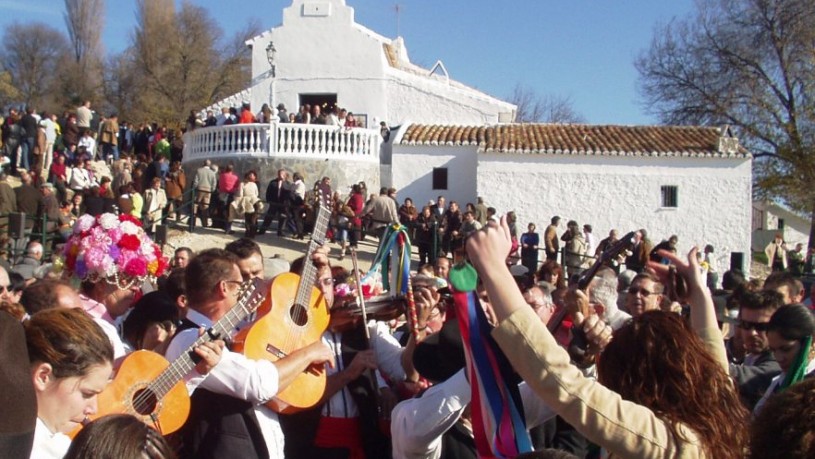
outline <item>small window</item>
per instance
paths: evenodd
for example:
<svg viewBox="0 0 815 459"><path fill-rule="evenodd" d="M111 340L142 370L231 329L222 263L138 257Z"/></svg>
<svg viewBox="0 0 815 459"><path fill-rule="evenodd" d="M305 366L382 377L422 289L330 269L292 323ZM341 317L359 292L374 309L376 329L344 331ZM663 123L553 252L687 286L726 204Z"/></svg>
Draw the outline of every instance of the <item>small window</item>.
<svg viewBox="0 0 815 459"><path fill-rule="evenodd" d="M433 190L448 190L448 168L433 168Z"/></svg>
<svg viewBox="0 0 815 459"><path fill-rule="evenodd" d="M785 228L785 220L782 218L778 218L778 225L777 223L778 230L784 230Z"/></svg>
<svg viewBox="0 0 815 459"><path fill-rule="evenodd" d="M667 208L674 208L678 207L678 186L661 186L661 201L662 207Z"/></svg>

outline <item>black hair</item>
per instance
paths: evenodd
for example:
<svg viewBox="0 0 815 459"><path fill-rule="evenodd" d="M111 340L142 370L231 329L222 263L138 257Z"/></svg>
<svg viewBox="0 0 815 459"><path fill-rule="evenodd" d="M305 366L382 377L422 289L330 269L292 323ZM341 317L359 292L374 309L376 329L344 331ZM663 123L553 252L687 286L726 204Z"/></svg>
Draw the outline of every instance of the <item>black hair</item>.
<svg viewBox="0 0 815 459"><path fill-rule="evenodd" d="M246 259L255 254L262 255L261 249L257 242L247 237L243 237L231 242L225 246L225 250L232 253L242 260Z"/></svg>
<svg viewBox="0 0 815 459"><path fill-rule="evenodd" d="M774 313L769 322L768 327L768 331L774 331L781 335L785 340L801 340L808 336L815 336L815 320L812 313L806 306L799 304L793 304L781 307Z"/></svg>

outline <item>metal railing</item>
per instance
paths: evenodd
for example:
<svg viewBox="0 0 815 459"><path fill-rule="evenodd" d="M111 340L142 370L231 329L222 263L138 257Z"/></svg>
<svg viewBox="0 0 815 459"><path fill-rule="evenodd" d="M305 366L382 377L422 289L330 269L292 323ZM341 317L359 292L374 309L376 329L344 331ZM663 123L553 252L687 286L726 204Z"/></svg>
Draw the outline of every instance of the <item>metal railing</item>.
<svg viewBox="0 0 815 459"><path fill-rule="evenodd" d="M59 239L58 224L58 220L49 220L45 215L40 218L36 215L30 215L23 213L10 213L6 214L0 214L0 236L9 238L6 246L9 262L13 267L18 260L25 256L25 251L27 242L33 240L37 240L41 242L43 246L43 260L49 260L53 254L53 242ZM10 224L10 219L17 215L24 215L24 220L23 227L21 232L15 231L11 231ZM49 224L54 224L54 229L49 231Z"/></svg>
<svg viewBox="0 0 815 459"><path fill-rule="evenodd" d="M279 156L312 157L322 159L342 159L378 162L382 138L378 129L348 128L333 126L273 122L269 124L262 123L229 125L224 126L200 128L184 134L185 145L183 154L184 162L189 162L228 155L267 156Z"/></svg>

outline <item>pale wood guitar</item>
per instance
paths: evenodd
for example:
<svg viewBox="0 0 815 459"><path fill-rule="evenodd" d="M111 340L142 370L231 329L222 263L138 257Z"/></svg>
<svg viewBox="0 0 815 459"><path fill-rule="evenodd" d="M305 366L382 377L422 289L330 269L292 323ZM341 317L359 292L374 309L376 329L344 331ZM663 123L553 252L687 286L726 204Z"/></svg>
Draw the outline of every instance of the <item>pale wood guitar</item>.
<svg viewBox="0 0 815 459"><path fill-rule="evenodd" d="M109 414L131 414L164 435L175 432L183 426L189 414L190 408L190 397L182 379L195 367L197 359L192 349L209 341L229 337L237 324L257 309L261 303L268 302L267 294L270 282L259 279L254 279L245 283L241 286L242 291L238 301L222 318L203 334L183 353L171 363L158 353L145 350L138 350L128 355L123 362L114 379L98 397L98 412L89 417L88 422ZM69 434L72 438L82 429L81 425Z"/></svg>
<svg viewBox="0 0 815 459"><path fill-rule="evenodd" d="M233 348L251 359L277 361L306 346L320 340L330 321L329 308L321 291L314 286L318 272L311 259L313 252L324 243L331 210L323 203L318 201L318 210L312 236L306 256L302 274L282 273L273 280L270 294L271 300L271 309L246 330L238 334L233 341ZM322 398L326 384L326 374L324 369L309 368L297 376L295 380L265 405L279 413L291 413L312 407Z"/></svg>

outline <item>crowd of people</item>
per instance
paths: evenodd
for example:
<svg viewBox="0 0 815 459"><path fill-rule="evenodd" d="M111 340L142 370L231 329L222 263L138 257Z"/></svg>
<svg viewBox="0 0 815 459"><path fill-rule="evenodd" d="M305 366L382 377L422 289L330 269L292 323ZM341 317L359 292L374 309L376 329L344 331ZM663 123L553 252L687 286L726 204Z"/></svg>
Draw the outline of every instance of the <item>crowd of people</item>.
<svg viewBox="0 0 815 459"><path fill-rule="evenodd" d="M186 123L186 130L193 130L197 128L239 124L276 122L281 123L292 123L334 126L348 129L359 127L365 127L355 118L354 114L346 109L333 105L304 104L300 106L298 110L291 112L287 111L285 104L281 103L276 106L276 113L273 112L269 104L264 103L259 112L254 113L249 102L243 101L240 107L222 107L219 114L209 109L203 117L194 111L190 113Z"/></svg>
<svg viewBox="0 0 815 459"><path fill-rule="evenodd" d="M802 458L815 456L808 402L815 393L815 326L811 298L781 241L767 249L772 273L766 280L750 279L738 270L720 271L713 245L679 254L676 235L652 245L645 229L636 230L626 248L610 258L603 255L622 238L615 229L599 241L590 225L552 217L541 238L533 222L521 233L514 212L500 213L480 199L462 206L441 196L419 208L408 197L399 204L398 190L386 187L372 194L361 181L344 197L326 175L307 187L303 173L280 168L261 197L256 170L237 176L234 166L205 163L190 178L195 204L190 217L234 235L234 220L244 220L245 234L222 247L199 251L179 247L169 261L150 237L155 225L168 216L177 218L188 177L163 145L141 154L120 140L111 150L114 116L99 124L101 145L80 150L70 143L55 147L47 179L34 148L5 143L10 171L23 181L15 190L0 178L0 203L54 209L55 258L44 264L45 241L31 239L18 263L0 267L0 355L7 419L0 423L0 456L43 458L115 457L427 458L476 458L493 439L475 438L473 405L494 394L472 390L461 327L462 311L451 288L468 262L478 274L477 296L495 343L522 381L504 381L517 387L527 434L534 449L524 457L625 457ZM305 239L322 207L330 213L327 237L337 244L340 260L366 236L383 238L392 224L401 223L418 250L412 281L413 309L366 321L352 310L366 290L357 278L367 275L332 265L328 243L272 272L265 272L263 252L255 239L275 227L277 236ZM273 289L286 270L312 280L318 307L327 309L329 325L308 344L287 353L266 345L275 358L253 359L234 346L265 312L232 316L253 288ZM178 432L164 432L160 419L106 411L98 397L137 350L152 351L172 362L195 354L193 369L177 376L191 397L190 413ZM295 413L282 408L277 396L294 387L302 373L326 375L325 389L316 405ZM97 178L88 151L110 157L111 177ZM301 314L278 326L294 330L305 325ZM577 285L588 269L594 276L582 290ZM212 332L227 317L227 334ZM14 115L9 126L28 125Z"/></svg>
<svg viewBox="0 0 815 459"><path fill-rule="evenodd" d="M142 220L149 229L180 206L187 181L181 162L183 147L182 133L156 125L144 123L136 127L120 121L115 113L105 117L92 110L90 100L73 110L64 112L60 117L56 113L37 112L33 106L20 111L13 108L0 121L1 136L0 211L5 225L7 215L20 212L27 216L26 229L40 233L41 242L49 241L52 246L64 242L77 217L85 213L97 216L104 212L117 211L130 214ZM12 187L9 176L18 178L22 185Z"/></svg>
<svg viewBox="0 0 815 459"><path fill-rule="evenodd" d="M469 404L473 402L449 280L457 259L468 259L480 276L478 291L496 341L524 382L519 387L527 429L539 457L809 457L813 452L805 434L811 427L800 400L810 396L815 387L807 377L815 371L815 324L802 282L789 271L777 271L762 283L735 271L724 272L721 288L710 280L706 257L694 248L685 259L676 253L677 237L651 247L641 229L627 251L600 267L585 292L574 287L584 265L560 265L569 255L550 255L548 244L592 239L573 222L558 236L560 218L554 217L541 242L532 223L522 236L512 226L511 214L500 217L480 200L457 221L458 230L447 230L461 210L441 197L418 213L409 200L397 207L396 190L384 189L364 204L359 184L354 186L355 201L338 199L325 178L310 192L342 213L344 205L357 209L350 233L361 232L365 217L371 221L365 232L380 237L388 225L402 220L421 239L421 216L437 218L438 249L432 263L420 264L414 279L416 326L404 320L362 322L358 315L342 314L360 290L352 273L330 263L327 244L290 264L292 272L303 273L307 264L331 314L328 329L312 344L275 360L253 360L230 349L228 335L194 347L201 330L209 329L230 311L254 279L265 279L261 247L248 236L200 253L178 248L169 267L138 219L129 214L80 215L68 234L58 263L36 277L0 269L3 309L21 326L28 357L18 364L28 370L27 396L16 396L18 410L34 409L28 440L34 457L82 457L90 451L114 451L126 458L125 448L151 452L146 457L478 457ZM126 414L110 414L88 423L102 409L95 401L121 363L134 350L147 349L174 361L192 347L201 360L184 380L192 397L191 413L180 432L163 438L160 423L146 424ZM296 414L278 414L267 405L300 374L314 367L327 373L326 392L315 407ZM279 170L267 200L293 190L287 170ZM28 246L26 269L36 271L42 246L33 240ZM279 229L287 229L285 208L268 211L262 230L277 217ZM786 418L784 445L768 440L778 429L774 416ZM532 265L528 251L542 244L546 260ZM594 254L615 243L614 233L594 246ZM65 434L87 423L73 441ZM235 327L234 334L253 324L249 320ZM672 266L685 288L667 273ZM257 180L247 173L243 187Z"/></svg>

